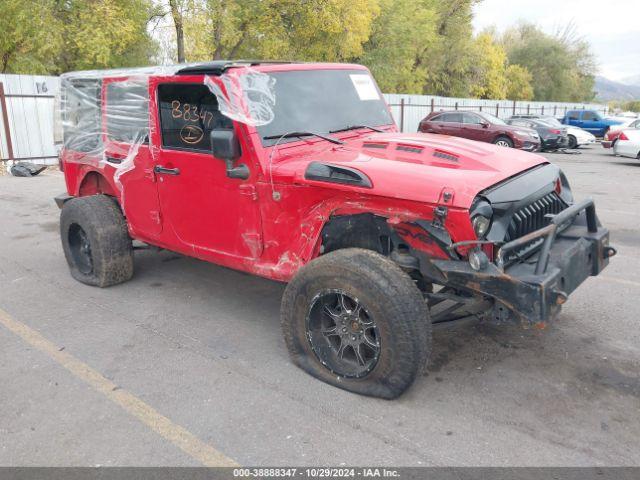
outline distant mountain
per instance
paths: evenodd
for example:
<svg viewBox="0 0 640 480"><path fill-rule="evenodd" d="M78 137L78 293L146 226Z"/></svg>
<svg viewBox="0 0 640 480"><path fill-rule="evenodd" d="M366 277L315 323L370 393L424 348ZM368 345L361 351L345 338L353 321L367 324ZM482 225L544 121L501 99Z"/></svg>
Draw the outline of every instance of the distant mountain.
<svg viewBox="0 0 640 480"><path fill-rule="evenodd" d="M627 77L621 80L621 83L626 84L624 85L640 86L640 75L633 75L635 76Z"/></svg>
<svg viewBox="0 0 640 480"><path fill-rule="evenodd" d="M640 85L634 85L616 82L600 76L595 76L595 83L596 99L600 101L622 100L626 101L631 100L636 100L640 99Z"/></svg>

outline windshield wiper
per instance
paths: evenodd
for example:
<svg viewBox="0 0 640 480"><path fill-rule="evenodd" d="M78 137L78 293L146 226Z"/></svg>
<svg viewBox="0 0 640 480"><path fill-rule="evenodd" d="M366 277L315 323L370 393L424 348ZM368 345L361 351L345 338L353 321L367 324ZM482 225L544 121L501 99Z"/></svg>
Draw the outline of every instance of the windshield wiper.
<svg viewBox="0 0 640 480"><path fill-rule="evenodd" d="M267 140L274 139L289 138L309 136L316 136L323 139L335 144L344 144L344 142L338 139L325 135L314 132L306 131L301 131L299 132L292 132L281 135L274 135L264 136L263 139Z"/></svg>
<svg viewBox="0 0 640 480"><path fill-rule="evenodd" d="M365 128L369 129L376 132L384 132L384 130L378 128L363 124L359 125L348 126L343 128L330 131L329 133L336 133L341 132L358 129Z"/></svg>

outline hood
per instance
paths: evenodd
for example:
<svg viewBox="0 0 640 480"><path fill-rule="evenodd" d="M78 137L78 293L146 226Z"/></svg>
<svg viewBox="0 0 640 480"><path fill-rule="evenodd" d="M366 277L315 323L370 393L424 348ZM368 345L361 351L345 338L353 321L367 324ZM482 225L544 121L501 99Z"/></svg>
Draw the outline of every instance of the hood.
<svg viewBox="0 0 640 480"><path fill-rule="evenodd" d="M479 192L521 172L548 162L544 157L535 154L454 137L430 134L379 133L347 140L344 145L333 145L325 141L315 142L312 147L306 146L301 156L300 147L287 148L278 154L272 169L273 182L309 184L304 174L312 161L355 170L367 176L371 184L371 189L327 183L329 187L351 188L375 195L428 203L439 203L443 189L454 195L449 205L468 209Z"/></svg>

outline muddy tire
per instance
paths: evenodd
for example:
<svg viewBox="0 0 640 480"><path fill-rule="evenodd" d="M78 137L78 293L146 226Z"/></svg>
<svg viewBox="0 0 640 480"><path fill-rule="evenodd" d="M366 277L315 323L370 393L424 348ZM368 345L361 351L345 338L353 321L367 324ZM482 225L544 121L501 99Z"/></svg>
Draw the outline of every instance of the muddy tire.
<svg viewBox="0 0 640 480"><path fill-rule="evenodd" d="M421 293L409 276L388 258L369 250L350 248L329 253L314 260L302 268L286 288L282 301L281 320L285 341L292 361L303 370L326 383L358 394L389 399L396 398L406 390L423 370L431 348L431 325L426 304Z"/></svg>
<svg viewBox="0 0 640 480"><path fill-rule="evenodd" d="M103 194L72 199L65 203L61 211L60 230L63 250L73 278L85 284L101 287L111 286L129 280L133 274L133 250L125 219L117 203L110 197Z"/></svg>

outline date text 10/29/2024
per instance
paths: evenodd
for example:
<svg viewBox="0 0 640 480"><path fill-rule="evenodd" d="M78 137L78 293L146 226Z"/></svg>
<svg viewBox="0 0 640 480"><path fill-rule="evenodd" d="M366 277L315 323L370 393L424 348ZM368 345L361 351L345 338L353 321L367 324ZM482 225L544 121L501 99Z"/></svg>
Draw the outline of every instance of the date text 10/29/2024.
<svg viewBox="0 0 640 480"><path fill-rule="evenodd" d="M399 470L383 468L337 468L321 467L315 468L311 467L305 468L283 468L237 468L232 471L235 478L275 478L279 477L284 478L400 478Z"/></svg>

